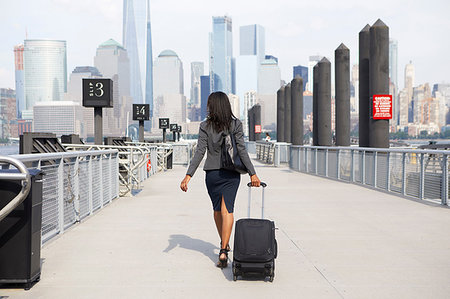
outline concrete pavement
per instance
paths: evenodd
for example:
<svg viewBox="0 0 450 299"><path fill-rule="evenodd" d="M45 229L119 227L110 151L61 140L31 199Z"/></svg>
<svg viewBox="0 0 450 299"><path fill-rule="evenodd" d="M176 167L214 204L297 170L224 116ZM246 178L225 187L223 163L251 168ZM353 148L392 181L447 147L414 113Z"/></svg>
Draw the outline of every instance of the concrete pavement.
<svg viewBox="0 0 450 299"><path fill-rule="evenodd" d="M41 281L28 291L17 289L0 289L0 298L83 298L450 298L450 254L450 210L440 206L421 203L354 185L290 171L288 168L275 168L255 163L258 174L269 186L266 190L266 218L274 220L276 225L279 256L276 261L275 279L273 283L256 279L232 281L231 267L221 270L215 267L220 241L213 222L211 205L204 182L204 172L199 168L191 181L187 194L181 191L178 186L187 169L180 166L152 177L145 182L143 190L135 197L121 198L44 246L42 252L43 263ZM248 176L243 176L235 207L235 219L245 217L247 210L247 188ZM254 190L252 216L260 217L260 190Z"/></svg>

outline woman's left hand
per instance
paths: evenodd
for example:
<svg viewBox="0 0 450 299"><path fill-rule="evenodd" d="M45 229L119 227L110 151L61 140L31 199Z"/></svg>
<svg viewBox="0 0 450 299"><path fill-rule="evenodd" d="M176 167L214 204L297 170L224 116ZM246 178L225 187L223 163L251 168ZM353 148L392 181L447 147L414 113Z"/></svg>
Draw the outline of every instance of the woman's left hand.
<svg viewBox="0 0 450 299"><path fill-rule="evenodd" d="M191 176L187 175L186 175L184 179L182 181L180 185L181 190L185 192L187 192L188 188L188 185L187 187L189 180L190 182Z"/></svg>

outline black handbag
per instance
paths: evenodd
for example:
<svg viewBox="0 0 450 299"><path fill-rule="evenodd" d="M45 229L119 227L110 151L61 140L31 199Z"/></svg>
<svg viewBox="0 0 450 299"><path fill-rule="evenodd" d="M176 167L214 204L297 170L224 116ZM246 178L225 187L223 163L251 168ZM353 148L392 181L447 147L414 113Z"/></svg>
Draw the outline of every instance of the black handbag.
<svg viewBox="0 0 450 299"><path fill-rule="evenodd" d="M234 134L233 133L227 134L225 132L221 149L221 168L228 170L235 171L241 174L244 174L248 172L239 155Z"/></svg>

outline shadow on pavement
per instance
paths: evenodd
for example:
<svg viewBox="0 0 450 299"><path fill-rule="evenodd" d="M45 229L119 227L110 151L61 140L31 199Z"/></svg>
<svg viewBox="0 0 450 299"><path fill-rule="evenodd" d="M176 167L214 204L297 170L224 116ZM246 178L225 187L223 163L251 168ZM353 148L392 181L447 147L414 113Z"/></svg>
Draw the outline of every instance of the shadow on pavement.
<svg viewBox="0 0 450 299"><path fill-rule="evenodd" d="M170 236L168 241L169 243L168 247L162 251L167 253L173 249L177 247L190 250L196 251L201 253L210 259L213 263L215 265L217 261L218 257L218 253L219 247L214 245L211 243L198 239L192 238L188 236L180 234L174 234ZM227 280L232 281L231 264L231 260L226 268L222 270L223 274Z"/></svg>

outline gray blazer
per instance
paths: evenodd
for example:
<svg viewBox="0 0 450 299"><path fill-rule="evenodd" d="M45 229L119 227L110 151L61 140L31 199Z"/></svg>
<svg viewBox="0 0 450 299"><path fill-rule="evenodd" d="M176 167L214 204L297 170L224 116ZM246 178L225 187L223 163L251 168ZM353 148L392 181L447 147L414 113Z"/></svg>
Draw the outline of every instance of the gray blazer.
<svg viewBox="0 0 450 299"><path fill-rule="evenodd" d="M206 120L200 123L198 142L196 150L186 174L192 177L202 160L206 150L206 148L208 153L203 170L213 170L220 169L221 155L221 148L225 134L222 132L216 133L212 127L208 125ZM230 131L234 134L239 155L243 163L246 167L250 176L256 174L253 164L252 164L245 146L243 135L242 123L239 119L232 120Z"/></svg>

